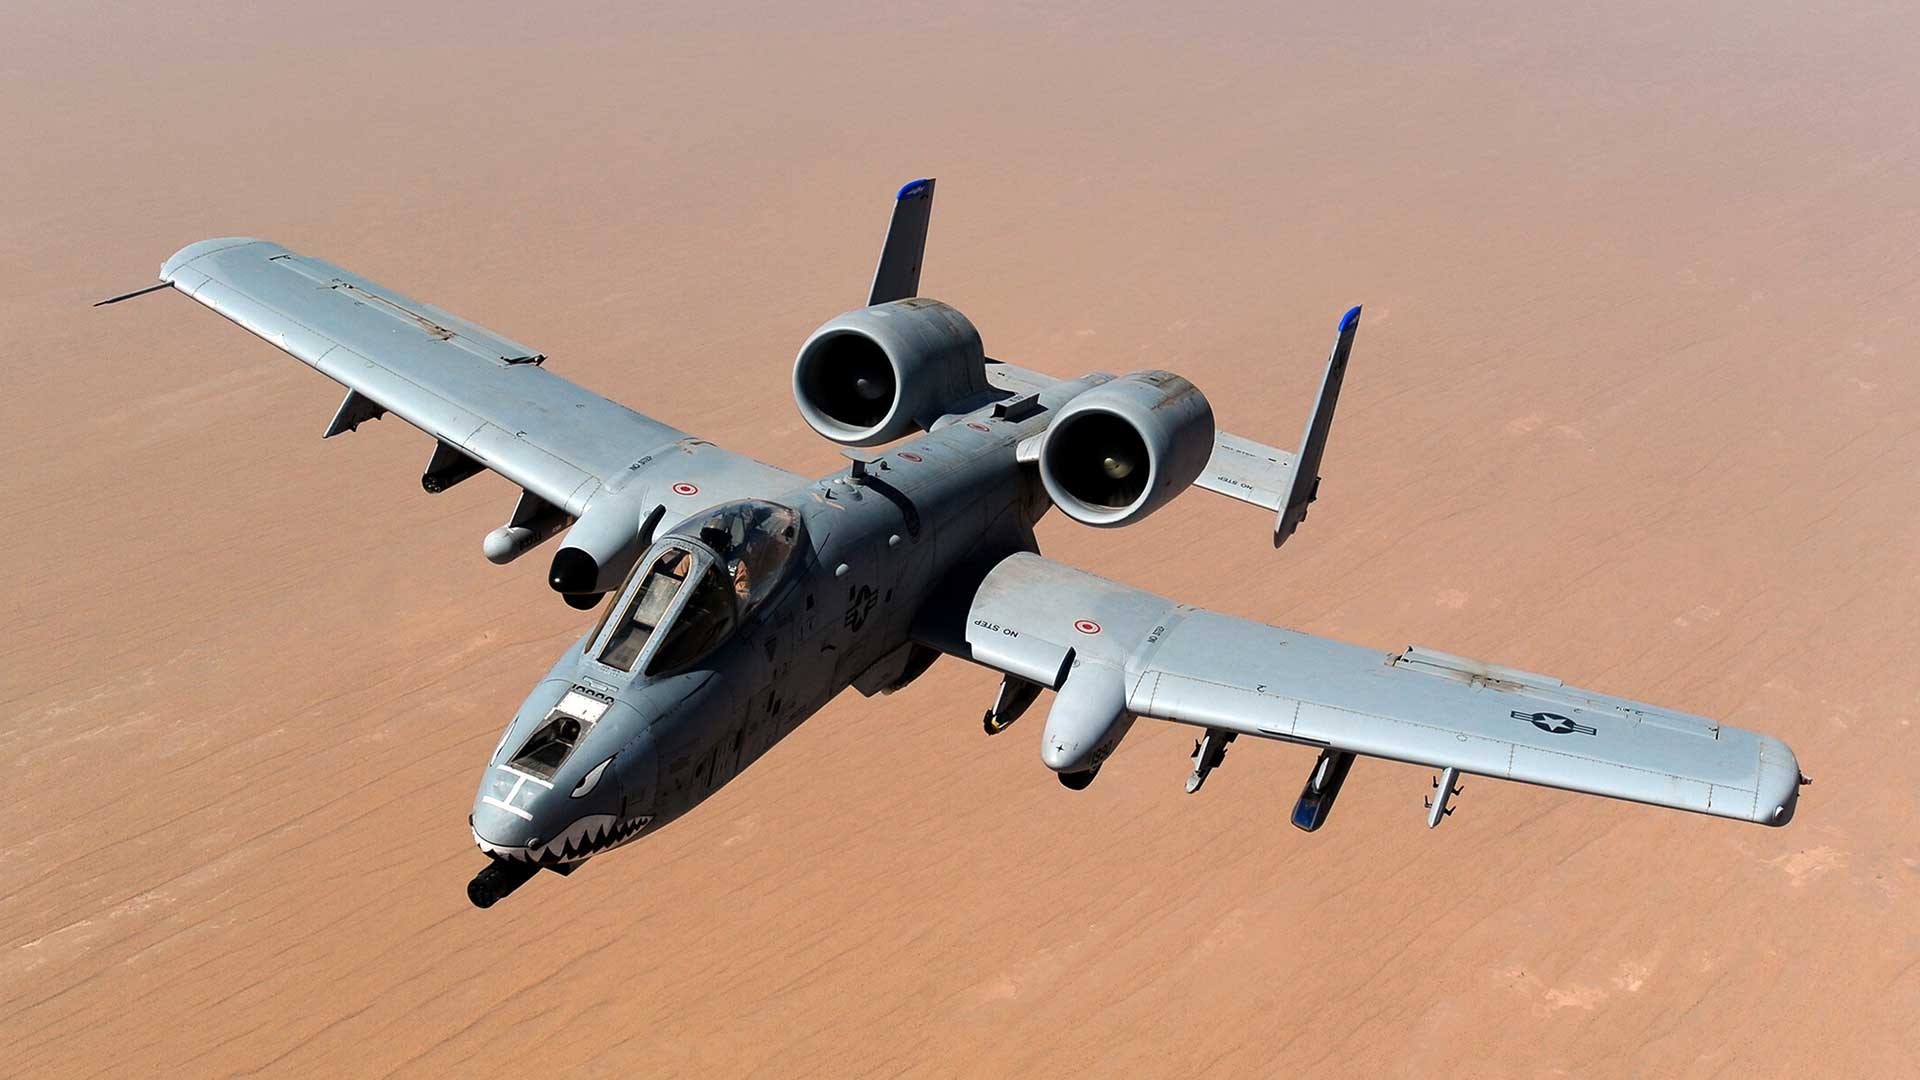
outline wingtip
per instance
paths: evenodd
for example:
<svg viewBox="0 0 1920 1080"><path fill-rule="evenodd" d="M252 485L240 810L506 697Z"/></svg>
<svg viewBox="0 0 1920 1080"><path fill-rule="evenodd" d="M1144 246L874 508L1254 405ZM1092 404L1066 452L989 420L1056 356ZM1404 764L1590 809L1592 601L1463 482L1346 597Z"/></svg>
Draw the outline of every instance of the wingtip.
<svg viewBox="0 0 1920 1080"><path fill-rule="evenodd" d="M903 201L910 198L920 197L930 193L934 185L934 178L921 178L909 182L901 187L896 194L896 201Z"/></svg>
<svg viewBox="0 0 1920 1080"><path fill-rule="evenodd" d="M198 259L229 248L265 243L258 238L241 236L211 238L186 245L177 251L162 264L159 275L162 280L170 282L177 271Z"/></svg>
<svg viewBox="0 0 1920 1080"><path fill-rule="evenodd" d="M1363 308L1358 304L1345 313L1338 326L1338 332L1344 334L1350 331L1357 324Z"/></svg>

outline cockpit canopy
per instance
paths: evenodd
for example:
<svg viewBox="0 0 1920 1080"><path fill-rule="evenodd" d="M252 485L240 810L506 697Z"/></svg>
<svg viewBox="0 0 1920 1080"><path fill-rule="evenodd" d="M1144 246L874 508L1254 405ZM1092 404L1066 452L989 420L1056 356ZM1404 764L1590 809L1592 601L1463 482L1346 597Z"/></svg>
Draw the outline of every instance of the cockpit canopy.
<svg viewBox="0 0 1920 1080"><path fill-rule="evenodd" d="M762 501L742 501L723 505L670 531L636 566L614 602L609 604L587 646L603 665L629 673L644 661L643 676L651 677L685 669L707 656L778 589L804 546L804 528L797 513L786 507Z"/></svg>
<svg viewBox="0 0 1920 1080"><path fill-rule="evenodd" d="M791 561L805 540L804 529L798 514L788 507L761 501L742 501L719 506L696 523L689 521L668 535L689 534L718 556L740 602L742 618L758 607L783 579Z"/></svg>

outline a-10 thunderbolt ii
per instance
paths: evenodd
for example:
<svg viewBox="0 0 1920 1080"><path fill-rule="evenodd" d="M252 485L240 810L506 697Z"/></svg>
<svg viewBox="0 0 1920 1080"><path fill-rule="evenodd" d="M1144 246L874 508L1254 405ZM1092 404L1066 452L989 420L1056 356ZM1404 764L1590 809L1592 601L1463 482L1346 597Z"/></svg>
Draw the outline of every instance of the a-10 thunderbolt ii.
<svg viewBox="0 0 1920 1080"><path fill-rule="evenodd" d="M551 586L577 608L605 607L527 696L487 762L471 812L472 837L489 861L467 887L472 903L486 908L545 868L564 874L689 812L849 686L869 695L904 688L945 653L1004 675L983 725L990 735L1009 726L1047 689L1054 694L1041 737L1041 760L1070 789L1086 788L1138 717L1200 728L1186 789L1194 793L1242 734L1319 750L1291 819L1307 832L1324 824L1356 755L1437 768L1427 824L1440 822L1463 774L1501 778L1778 826L1792 818L1803 776L1784 742L1715 721L1563 684L1559 679L1413 647L1382 653L1188 606L1048 560L1037 553L1034 525L1051 506L1087 526L1125 527L1195 485L1275 512L1275 546L1292 536L1318 491L1323 450L1361 316L1357 306L1343 317L1300 448L1291 453L1216 429L1210 403L1190 381L1166 370L1060 379L987 358L978 331L957 309L917 294L934 184L922 179L900 189L867 304L827 321L801 345L790 376L800 414L817 433L848 448L848 468L814 480L737 455L587 391L546 369L542 353L336 267L265 241L235 237L191 243L164 262L156 289L171 286L349 388L324 435L331 437L391 412L438 440L420 482L432 494L490 468L523 489L507 521L484 539L486 558L505 564L565 530L548 570Z"/></svg>

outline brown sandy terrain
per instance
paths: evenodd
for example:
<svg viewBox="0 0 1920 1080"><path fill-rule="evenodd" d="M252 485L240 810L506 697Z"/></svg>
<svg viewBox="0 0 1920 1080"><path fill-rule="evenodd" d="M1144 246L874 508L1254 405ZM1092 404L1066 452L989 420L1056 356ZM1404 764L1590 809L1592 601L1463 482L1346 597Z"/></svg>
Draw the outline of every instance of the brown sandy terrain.
<svg viewBox="0 0 1920 1080"><path fill-rule="evenodd" d="M1401 3L1317 15L836 4L828 11L600 11L563 20L505 3L455 16L353 1L264 16L228 4L10 5L0 17L1 476L12 528L0 579L0 725L8 839L0 854L0 1074L1064 1075L1911 1075L1920 1051L1920 675L1910 655L1920 602L1920 91L1911 5L1613 5L1544 19L1519 2L1455 15ZM1309 838L1284 823L1312 754L1244 740L1198 798L1181 795L1189 733L1143 725L1087 793L1064 791L1037 761L1037 721L989 742L978 731L995 679L948 661L901 695L836 703L689 819L564 881L548 875L489 913L469 909L462 886L480 864L464 820L481 763L524 691L586 620L546 592L543 551L504 571L478 553L512 493L491 476L430 498L415 483L430 444L393 419L323 444L331 384L174 295L93 311L88 301L141 284L176 246L211 234L269 235L541 346L555 371L725 444L810 472L839 463L787 401L787 364L809 329L861 298L894 184L927 173L943 180L925 288L971 314L995 354L1057 373L1173 365L1210 391L1225 425L1291 444L1340 309L1368 308L1313 520L1277 555L1259 513L1202 493L1119 535L1048 519L1049 553L1187 600L1387 649L1410 642L1509 663L1782 735L1817 782L1781 831L1472 779L1445 828L1422 828L1423 770L1363 761L1328 829Z"/></svg>

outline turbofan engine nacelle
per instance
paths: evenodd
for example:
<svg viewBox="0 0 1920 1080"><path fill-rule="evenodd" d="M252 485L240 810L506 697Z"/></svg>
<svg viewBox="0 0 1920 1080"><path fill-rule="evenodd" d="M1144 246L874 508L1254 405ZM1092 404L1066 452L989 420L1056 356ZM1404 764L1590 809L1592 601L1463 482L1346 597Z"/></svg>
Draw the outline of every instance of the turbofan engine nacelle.
<svg viewBox="0 0 1920 1080"><path fill-rule="evenodd" d="M621 584L651 539L652 526L658 521L657 512L648 516L646 503L632 494L606 491L592 500L566 534L550 565L549 583L554 590L571 597L596 598Z"/></svg>
<svg viewBox="0 0 1920 1080"><path fill-rule="evenodd" d="M1204 395L1187 379L1167 371L1136 372L1103 384L1074 397L1047 427L1037 458L1042 481L1050 499L1074 520L1099 527L1116 527L1143 519L1189 486L1200 475L1212 453L1215 431L1212 409Z"/></svg>
<svg viewBox="0 0 1920 1080"><path fill-rule="evenodd" d="M980 334L963 314L938 300L911 298L849 311L825 323L808 338L795 359L793 391L801 416L819 434L842 445L873 446L902 438L986 391L985 360Z"/></svg>

